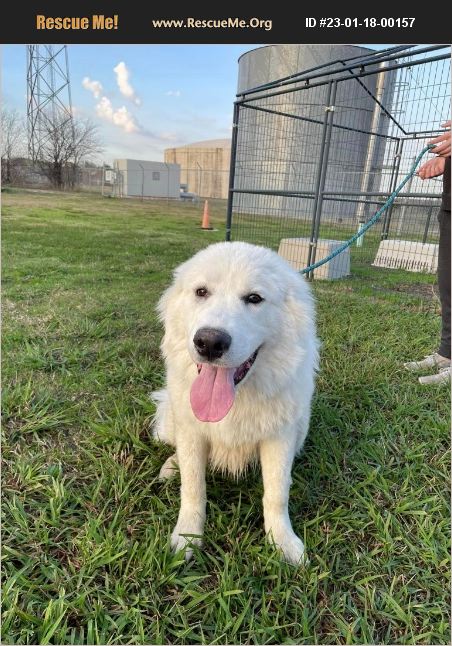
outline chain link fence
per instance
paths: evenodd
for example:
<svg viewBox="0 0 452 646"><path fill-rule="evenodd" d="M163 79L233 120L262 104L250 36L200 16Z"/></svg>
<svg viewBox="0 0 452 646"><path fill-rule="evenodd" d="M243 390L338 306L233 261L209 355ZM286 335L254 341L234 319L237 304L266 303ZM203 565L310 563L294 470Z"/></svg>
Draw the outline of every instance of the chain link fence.
<svg viewBox="0 0 452 646"><path fill-rule="evenodd" d="M99 193L110 197L146 199L156 198L171 199L180 199L184 201L195 202L205 199L211 199L220 203L223 199L225 211L228 190L229 170L221 170L205 168L198 166L194 168L180 168L180 177L185 179L175 191L173 183L158 182L160 187L153 190L149 190L154 176L157 171L147 169L131 171L115 169L105 165L79 168L75 170L71 167L63 169L63 179L62 190L78 190ZM50 179L39 164L33 164L29 159L11 159L8 179L3 181L4 185L27 188L44 189L50 189L55 188ZM132 186L133 192L127 189Z"/></svg>
<svg viewBox="0 0 452 646"><path fill-rule="evenodd" d="M1 177L3 184L15 187L42 189L49 189L56 188L49 175L39 162L33 163L30 159L22 158L17 158L9 161L8 168L8 176ZM104 180L105 169L102 167L89 167L75 168L72 166L64 166L61 170L61 190L78 190L98 192L102 192L102 187Z"/></svg>
<svg viewBox="0 0 452 646"><path fill-rule="evenodd" d="M221 170L205 168L198 166L194 168L180 168L180 182L179 195L175 195L174 188L165 182L165 178L157 171L144 168L139 170L112 169L105 172L104 193L110 194L115 197L136 197L144 199L153 197L168 198L179 197L184 200L196 202L202 199L226 200L228 192L229 170ZM156 176L155 182L151 181ZM132 192L128 187L133 187Z"/></svg>

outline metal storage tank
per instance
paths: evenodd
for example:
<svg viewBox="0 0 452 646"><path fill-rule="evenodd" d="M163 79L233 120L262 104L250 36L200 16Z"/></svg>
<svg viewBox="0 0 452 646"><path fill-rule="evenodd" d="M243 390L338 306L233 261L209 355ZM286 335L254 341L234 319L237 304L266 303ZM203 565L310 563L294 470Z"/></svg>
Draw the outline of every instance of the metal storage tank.
<svg viewBox="0 0 452 646"><path fill-rule="evenodd" d="M314 191L316 174L321 144L322 124L304 121L240 106L234 188L239 189L277 191ZM246 52L239 59L238 93L326 64L371 54L371 49L348 45L270 45ZM362 132L333 128L326 178L325 191L379 191L386 140ZM384 134L388 132L389 120L371 95L377 96L384 105L391 107L396 75L392 73L368 75L358 80L352 78L337 84L337 94L334 103L334 124ZM323 122L327 100L328 86L310 87L300 82L299 90L250 102L257 107ZM297 217L310 217L314 200L307 198L247 194L236 194L233 211L277 216L281 214ZM328 200L323 203L322 216L333 220L343 218L349 219L357 217L359 209L356 204ZM334 69L340 69L342 64L336 62ZM334 67L326 66L326 72ZM264 92L253 96L265 96Z"/></svg>
<svg viewBox="0 0 452 646"><path fill-rule="evenodd" d="M187 185L187 190L205 198L214 198L227 199L231 148L231 139L216 139L202 141L175 148L169 148L164 151L164 160L169 163L178 163L181 168L181 183Z"/></svg>

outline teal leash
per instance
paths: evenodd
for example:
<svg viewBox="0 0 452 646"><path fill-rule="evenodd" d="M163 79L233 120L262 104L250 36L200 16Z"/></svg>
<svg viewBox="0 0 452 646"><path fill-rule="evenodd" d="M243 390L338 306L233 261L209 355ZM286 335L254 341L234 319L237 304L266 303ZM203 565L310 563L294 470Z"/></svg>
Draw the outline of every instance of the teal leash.
<svg viewBox="0 0 452 646"><path fill-rule="evenodd" d="M382 206L364 226L348 240L326 257L316 262L301 270L300 271L301 274L306 274L325 264L341 253L360 237L379 220L381 216L389 207L394 201L405 185L415 173L422 157L430 150L436 146L433 144L428 144L419 154L413 163L409 172L401 183L393 192Z"/></svg>

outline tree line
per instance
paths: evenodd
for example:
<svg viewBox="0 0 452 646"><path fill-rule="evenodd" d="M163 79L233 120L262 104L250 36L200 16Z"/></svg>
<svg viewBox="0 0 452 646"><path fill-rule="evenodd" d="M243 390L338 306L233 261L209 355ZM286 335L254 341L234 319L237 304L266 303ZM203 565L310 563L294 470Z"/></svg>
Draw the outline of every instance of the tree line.
<svg viewBox="0 0 452 646"><path fill-rule="evenodd" d="M75 118L69 119L62 115L47 115L38 123L40 146L33 164L28 159L27 129L25 120L17 110L2 108L0 112L1 149L1 173L2 185L14 184L18 179L17 175L20 162L27 162L35 170L45 177L54 188L61 189L74 188L77 183L77 173L82 163L90 160L102 152L103 148L100 139L97 126L88 119Z"/></svg>

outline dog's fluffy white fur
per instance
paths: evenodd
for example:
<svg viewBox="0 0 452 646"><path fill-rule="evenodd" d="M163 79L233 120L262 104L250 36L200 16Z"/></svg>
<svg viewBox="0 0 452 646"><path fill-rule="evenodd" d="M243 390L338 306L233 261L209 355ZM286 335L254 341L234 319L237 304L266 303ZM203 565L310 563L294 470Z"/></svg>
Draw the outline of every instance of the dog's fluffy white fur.
<svg viewBox="0 0 452 646"><path fill-rule="evenodd" d="M314 304L307 282L279 256L269 249L240 242L214 244L201 251L175 270L173 282L160 299L158 309L165 331L161 347L166 362L166 388L153 394L157 405L154 428L155 437L177 448L176 453L162 466L161 477L166 478L179 466L181 478L181 505L178 520L172 535L173 549L185 548L187 559L191 553L188 543L200 542L205 522L206 494L205 473L207 464L237 476L253 461L260 461L264 487L263 505L265 529L290 563L298 563L304 558L304 545L293 531L288 513L288 499L291 480L290 473L295 454L301 449L308 431L311 402L318 359ZM227 331L231 339L230 348L218 359L212 361L215 366L230 368L240 366L259 348L255 361L242 381L237 384L234 401L228 413L218 422L198 421L190 403L190 391L205 358L200 356L193 341L196 331L205 327ZM246 302L248 294L257 294L264 299L258 303ZM208 294L200 297L196 290L206 289Z"/></svg>

